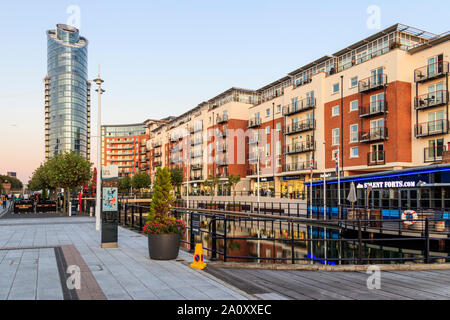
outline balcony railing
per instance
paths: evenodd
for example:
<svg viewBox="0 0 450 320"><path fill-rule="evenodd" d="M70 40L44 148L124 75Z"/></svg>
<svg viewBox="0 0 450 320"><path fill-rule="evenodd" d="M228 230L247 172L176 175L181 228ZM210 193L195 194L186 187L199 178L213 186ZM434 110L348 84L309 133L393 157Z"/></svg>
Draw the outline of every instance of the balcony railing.
<svg viewBox="0 0 450 320"><path fill-rule="evenodd" d="M415 137L420 138L418 137L423 137L441 134L447 133L448 131L448 120L446 119L440 119L442 120L438 120L426 122L418 124L415 125Z"/></svg>
<svg viewBox="0 0 450 320"><path fill-rule="evenodd" d="M153 161L153 167L159 167L163 164L162 163L161 161Z"/></svg>
<svg viewBox="0 0 450 320"><path fill-rule="evenodd" d="M253 137L249 137L249 145L257 144L259 141L259 137L251 136Z"/></svg>
<svg viewBox="0 0 450 320"><path fill-rule="evenodd" d="M385 151L378 151L376 152L368 152L367 155L367 164L368 166L379 165L384 165L385 163Z"/></svg>
<svg viewBox="0 0 450 320"><path fill-rule="evenodd" d="M359 107L359 116L362 117L367 117L376 115L381 114L387 111L387 104L385 100L381 100L371 101L369 104L365 105Z"/></svg>
<svg viewBox="0 0 450 320"><path fill-rule="evenodd" d="M216 121L217 124L224 123L228 121L228 115L225 114L221 116L219 115L217 116Z"/></svg>
<svg viewBox="0 0 450 320"><path fill-rule="evenodd" d="M315 124L316 124L315 120L310 119L295 123L293 123L285 127L285 135L288 135L306 131L313 130L315 129Z"/></svg>
<svg viewBox="0 0 450 320"><path fill-rule="evenodd" d="M386 127L372 127L374 128L370 128L370 130L366 131L360 131L359 134L359 142L372 142L387 139L388 135L388 131Z"/></svg>
<svg viewBox="0 0 450 320"><path fill-rule="evenodd" d="M285 146L285 154L291 154L307 152L316 150L315 149L315 142L313 141L303 141L305 142L300 142Z"/></svg>
<svg viewBox="0 0 450 320"><path fill-rule="evenodd" d="M283 172L290 172L297 171L310 170L311 163L309 162L297 162L299 163L295 163L285 164L283 167ZM314 162L314 166L313 169L316 169L317 167L317 162Z"/></svg>
<svg viewBox="0 0 450 320"><path fill-rule="evenodd" d="M418 96L415 99L415 109L419 110L434 107L445 105L448 101L448 91L446 90L437 90L439 91L430 92L430 93Z"/></svg>
<svg viewBox="0 0 450 320"><path fill-rule="evenodd" d="M193 146L198 145L203 143L203 140L201 136L200 138L192 139L191 142L191 146Z"/></svg>
<svg viewBox="0 0 450 320"><path fill-rule="evenodd" d="M192 164L191 167L192 170L201 170L203 168L203 164L202 164L196 163L198 164Z"/></svg>
<svg viewBox="0 0 450 320"><path fill-rule="evenodd" d="M154 151L153 153L153 157L160 157L162 154L162 152L160 151Z"/></svg>
<svg viewBox="0 0 450 320"><path fill-rule="evenodd" d="M316 99L314 98L306 98L301 100L300 100L283 108L283 116L287 116L295 114L304 111L314 108L316 105Z"/></svg>
<svg viewBox="0 0 450 320"><path fill-rule="evenodd" d="M193 126L191 126L190 129L190 133L193 134L197 132L202 131L203 129L200 125L199 127Z"/></svg>
<svg viewBox="0 0 450 320"><path fill-rule="evenodd" d="M445 61L438 61L438 62L431 64L429 64L423 67L419 68L414 71L414 81L417 83L421 83L425 82L442 77L449 73L449 63Z"/></svg>
<svg viewBox="0 0 450 320"><path fill-rule="evenodd" d="M178 152L182 150L183 149L183 145L181 143L177 145L170 149L170 151L171 153L176 152Z"/></svg>
<svg viewBox="0 0 450 320"><path fill-rule="evenodd" d="M248 177L249 176L257 175L257 173L256 169L249 169L249 171L248 169L246 173Z"/></svg>
<svg viewBox="0 0 450 320"><path fill-rule="evenodd" d="M191 177L191 181L196 181L203 180L203 176L199 175L200 176L193 176Z"/></svg>
<svg viewBox="0 0 450 320"><path fill-rule="evenodd" d="M226 152L227 150L227 144L220 144L222 145L218 145L217 148L217 152Z"/></svg>
<svg viewBox="0 0 450 320"><path fill-rule="evenodd" d="M203 152L202 150L200 151L196 151L191 153L191 158L199 158L203 156Z"/></svg>
<svg viewBox="0 0 450 320"><path fill-rule="evenodd" d="M441 161L443 156L443 154L447 149L445 145L439 145L437 146L424 148L424 162L434 162Z"/></svg>
<svg viewBox="0 0 450 320"><path fill-rule="evenodd" d="M226 157L224 156L225 157L220 157L216 158L216 164L219 166L226 166L228 165L228 161Z"/></svg>
<svg viewBox="0 0 450 320"><path fill-rule="evenodd" d="M247 126L248 128L252 128L259 127L261 124L261 118L254 118L249 120Z"/></svg>
<svg viewBox="0 0 450 320"><path fill-rule="evenodd" d="M358 88L360 93L364 92L368 92L382 88L387 85L387 75L385 74L377 74L365 79L360 80L359 83Z"/></svg>

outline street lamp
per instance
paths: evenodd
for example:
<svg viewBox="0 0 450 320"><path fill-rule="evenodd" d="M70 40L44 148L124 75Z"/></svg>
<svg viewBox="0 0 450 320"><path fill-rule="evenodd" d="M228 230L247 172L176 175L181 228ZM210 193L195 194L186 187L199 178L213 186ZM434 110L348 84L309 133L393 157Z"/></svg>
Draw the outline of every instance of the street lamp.
<svg viewBox="0 0 450 320"><path fill-rule="evenodd" d="M93 80L98 86L96 90L98 93L98 109L97 132L97 174L96 181L97 179L96 186L96 231L100 230L101 201L101 159L101 95L106 91L101 88L101 84L104 82L100 76L100 64L98 70L98 75L97 79Z"/></svg>

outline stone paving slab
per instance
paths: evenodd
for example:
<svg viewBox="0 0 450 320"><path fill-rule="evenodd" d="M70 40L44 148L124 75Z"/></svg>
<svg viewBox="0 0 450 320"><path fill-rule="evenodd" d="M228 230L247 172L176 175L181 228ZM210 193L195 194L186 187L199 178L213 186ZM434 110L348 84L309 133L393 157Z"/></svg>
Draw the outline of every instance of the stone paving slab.
<svg viewBox="0 0 450 320"><path fill-rule="evenodd" d="M0 219L0 299L45 299L60 300L65 298L126 300L133 299L178 299L182 300L195 299L241 300L255 298L219 280L214 279L203 271L193 270L186 265L187 261L192 261L193 255L181 250L178 258L185 261L154 261L149 258L147 238L135 232L119 227L119 248L104 249L100 248L100 233L95 231L95 218L79 216L71 217L34 218L29 216L26 218ZM61 277L61 262L55 254L55 248L62 248L64 264L80 266L82 278L80 290L76 290L76 296L68 296L65 281L68 275Z"/></svg>

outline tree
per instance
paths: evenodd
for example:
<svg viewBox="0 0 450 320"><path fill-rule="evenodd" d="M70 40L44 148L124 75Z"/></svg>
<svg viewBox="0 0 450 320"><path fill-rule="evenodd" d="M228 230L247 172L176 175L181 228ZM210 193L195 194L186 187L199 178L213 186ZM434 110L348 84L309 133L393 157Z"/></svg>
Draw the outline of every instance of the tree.
<svg viewBox="0 0 450 320"><path fill-rule="evenodd" d="M183 181L183 174L181 170L177 168L172 168L171 170L170 168L171 182L172 186L178 190L176 192L180 193L180 188Z"/></svg>
<svg viewBox="0 0 450 320"><path fill-rule="evenodd" d="M216 184L217 186L219 182L219 178L218 177L214 177L211 175L209 175L208 179L204 181L204 186L210 189L211 197L211 201L213 201L213 199L215 192Z"/></svg>
<svg viewBox="0 0 450 320"><path fill-rule="evenodd" d="M123 192L127 192L128 193L130 188L131 188L132 183L131 182L131 178L127 175L122 178L118 180L118 187L119 191Z"/></svg>
<svg viewBox="0 0 450 320"><path fill-rule="evenodd" d="M65 194L63 208L63 212L67 212L67 201L70 197L70 191L82 186L87 183L88 183L91 177L91 163L86 159L71 151L64 154L60 154L48 160L46 164L48 167L48 171L51 177L52 184L57 187L64 188Z"/></svg>
<svg viewBox="0 0 450 320"><path fill-rule="evenodd" d="M239 174L235 175L230 175L228 178L228 182L227 184L232 187L233 191L233 205L235 202L235 190L236 184L240 182L240 178L241 179Z"/></svg>
<svg viewBox="0 0 450 320"><path fill-rule="evenodd" d="M147 173L141 172L139 172L135 174L131 180L131 186L136 189L149 188L151 183L151 179L149 175Z"/></svg>
<svg viewBox="0 0 450 320"><path fill-rule="evenodd" d="M23 187L23 185L21 181L16 178L5 175L0 175L0 181L1 183L5 182L5 180L9 182L11 184L11 188L14 189L22 189Z"/></svg>
<svg viewBox="0 0 450 320"><path fill-rule="evenodd" d="M49 170L49 165L42 165L34 171L32 177L28 183L28 187L31 191L35 191L42 190L43 192L42 196L46 199L46 190L54 191L55 189L54 181L53 181L51 173Z"/></svg>
<svg viewBox="0 0 450 320"><path fill-rule="evenodd" d="M174 202L174 199L171 193L173 187L171 183L171 176L170 172L166 166L162 170L159 166L156 172L156 176L153 188L153 192L152 201L150 205L150 213L146 219L148 220L152 219L155 215L168 216L171 208Z"/></svg>

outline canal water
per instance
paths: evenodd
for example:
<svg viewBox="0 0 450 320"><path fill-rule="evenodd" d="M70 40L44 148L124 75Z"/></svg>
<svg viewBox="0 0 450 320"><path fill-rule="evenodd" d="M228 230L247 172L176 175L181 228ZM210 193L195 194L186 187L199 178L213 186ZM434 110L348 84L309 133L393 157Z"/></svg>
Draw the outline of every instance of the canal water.
<svg viewBox="0 0 450 320"><path fill-rule="evenodd" d="M216 242L217 258L223 261L225 242L223 238L226 232L227 261L260 263L315 264L340 265L361 263L366 264L419 263L423 263L425 248L425 240L406 240L400 241L384 240L378 235L363 233L364 240L360 248L357 232L340 229L324 228L311 225L297 223L291 224L279 222L248 220L241 220L227 221L226 228L223 220L216 221ZM212 228L210 217L200 215L200 233L194 236L195 243L202 243L205 255L211 258L212 236L209 232ZM439 258L432 261L441 263L450 261L446 256L450 256L450 244L446 241L430 241L430 256ZM184 237L183 247L189 248L190 235L188 231ZM190 214L180 214L188 226L190 225ZM290 230L293 226L294 241ZM359 260L360 256L364 259Z"/></svg>

